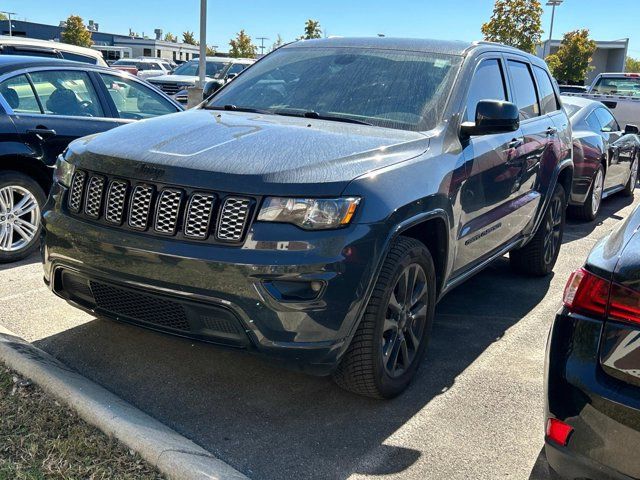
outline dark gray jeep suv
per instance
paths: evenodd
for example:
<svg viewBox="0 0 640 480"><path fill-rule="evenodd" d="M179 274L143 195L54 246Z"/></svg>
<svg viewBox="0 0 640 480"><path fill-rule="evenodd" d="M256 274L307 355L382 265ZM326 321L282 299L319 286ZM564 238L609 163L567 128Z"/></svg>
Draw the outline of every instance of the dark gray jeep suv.
<svg viewBox="0 0 640 480"><path fill-rule="evenodd" d="M57 295L94 314L180 335L279 357L312 373L332 375L341 386L360 394L382 397L396 396L408 385L424 355L437 300L446 292L508 251L515 270L541 276L551 272L560 248L573 165L569 123L543 61L520 51L494 44L377 38L300 41L277 50L246 70L198 109L130 125L73 142L58 162L55 186L44 211L43 257L46 281Z"/></svg>

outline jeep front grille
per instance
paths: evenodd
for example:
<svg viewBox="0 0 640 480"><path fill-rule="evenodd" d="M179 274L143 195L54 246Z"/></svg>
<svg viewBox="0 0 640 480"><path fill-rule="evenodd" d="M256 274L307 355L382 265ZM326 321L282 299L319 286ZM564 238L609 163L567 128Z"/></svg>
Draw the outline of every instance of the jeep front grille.
<svg viewBox="0 0 640 480"><path fill-rule="evenodd" d="M167 185L133 181L128 179L114 178L77 169L68 194L67 205L71 212L97 222L130 229L149 234L172 236L185 239L239 244L243 241L250 224L256 202L255 198L225 194L218 192L205 192Z"/></svg>

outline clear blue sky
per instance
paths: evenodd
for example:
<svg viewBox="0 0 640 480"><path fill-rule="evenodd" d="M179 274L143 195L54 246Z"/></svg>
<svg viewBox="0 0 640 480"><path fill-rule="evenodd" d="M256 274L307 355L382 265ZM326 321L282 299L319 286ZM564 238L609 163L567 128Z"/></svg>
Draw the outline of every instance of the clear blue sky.
<svg viewBox="0 0 640 480"><path fill-rule="evenodd" d="M264 43L270 45L279 33L287 42L302 34L304 21L310 17L319 20L323 29L330 35L353 36L367 36L383 33L389 36L401 36L446 39L476 40L481 38L480 27L491 15L494 0L261 0L209 0L208 27L208 44L219 45L221 50L226 50L229 39L243 27L252 37L271 37ZM129 29L152 36L155 27L176 34L189 29L198 34L199 0L112 0L100 1L78 0L2 0L0 9L17 12L17 19L56 24L72 13L80 15L86 20L93 19L100 24L100 30L111 33L127 33ZM567 0L556 10L555 38L559 38L565 32L579 28L588 28L596 40L613 40L626 37L631 39L629 55L640 58L640 2L636 0ZM550 7L546 9L542 27L548 32L550 21Z"/></svg>

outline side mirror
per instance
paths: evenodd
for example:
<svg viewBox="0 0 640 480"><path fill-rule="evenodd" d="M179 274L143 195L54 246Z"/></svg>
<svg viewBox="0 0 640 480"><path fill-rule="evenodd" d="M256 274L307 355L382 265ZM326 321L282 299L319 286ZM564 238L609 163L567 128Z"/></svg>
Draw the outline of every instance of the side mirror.
<svg viewBox="0 0 640 480"><path fill-rule="evenodd" d="M215 81L211 81L207 83L206 83L203 90L203 99L207 99L208 98L219 89L221 85L217 82Z"/></svg>
<svg viewBox="0 0 640 480"><path fill-rule="evenodd" d="M229 81L235 78L238 74L236 73L231 73L227 76L227 80Z"/></svg>
<svg viewBox="0 0 640 480"><path fill-rule="evenodd" d="M466 137L484 135L512 132L518 130L520 122L520 115L518 107L514 104L509 102L494 100L481 100L477 105L475 116L475 122L464 122L461 126L461 134Z"/></svg>
<svg viewBox="0 0 640 480"><path fill-rule="evenodd" d="M638 126L631 124L627 124L625 127L625 131L624 129L625 134L636 134L636 135L640 134L640 129Z"/></svg>

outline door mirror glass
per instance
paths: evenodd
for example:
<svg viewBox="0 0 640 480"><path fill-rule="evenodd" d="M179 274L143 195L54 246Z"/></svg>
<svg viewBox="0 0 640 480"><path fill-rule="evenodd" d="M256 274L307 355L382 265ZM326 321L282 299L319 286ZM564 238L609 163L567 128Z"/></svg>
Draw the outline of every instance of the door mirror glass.
<svg viewBox="0 0 640 480"><path fill-rule="evenodd" d="M638 126L631 124L627 124L625 127L625 134L636 134L636 135L640 134L640 129Z"/></svg>
<svg viewBox="0 0 640 480"><path fill-rule="evenodd" d="M475 122L464 122L461 126L461 131L464 136L474 136L512 132L518 130L520 121L520 112L517 106L511 102L492 100L483 100L477 103L475 118Z"/></svg>

